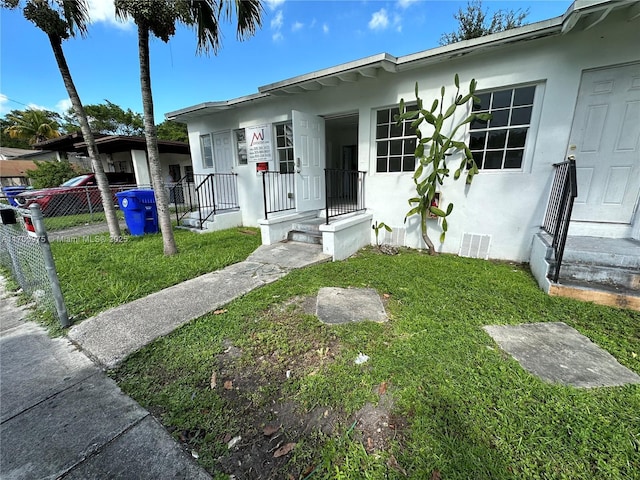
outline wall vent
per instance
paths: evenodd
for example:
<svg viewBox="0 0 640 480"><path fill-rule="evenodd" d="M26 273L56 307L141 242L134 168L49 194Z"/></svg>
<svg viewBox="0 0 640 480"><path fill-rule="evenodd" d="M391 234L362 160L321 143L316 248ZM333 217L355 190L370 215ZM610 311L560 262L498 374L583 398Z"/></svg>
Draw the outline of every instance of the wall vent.
<svg viewBox="0 0 640 480"><path fill-rule="evenodd" d="M463 257L486 259L488 259L491 239L491 235L482 235L478 234L464 233L460 248L459 255Z"/></svg>
<svg viewBox="0 0 640 480"><path fill-rule="evenodd" d="M406 227L396 227L392 226L392 232L388 232L382 228L380 237L381 243L388 244L396 246L405 246Z"/></svg>

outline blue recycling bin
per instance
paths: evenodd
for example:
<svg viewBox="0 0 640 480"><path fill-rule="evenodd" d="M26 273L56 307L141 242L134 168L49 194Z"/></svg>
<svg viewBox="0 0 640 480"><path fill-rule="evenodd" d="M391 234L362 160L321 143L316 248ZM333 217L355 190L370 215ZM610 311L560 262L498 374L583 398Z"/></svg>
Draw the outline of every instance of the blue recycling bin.
<svg viewBox="0 0 640 480"><path fill-rule="evenodd" d="M154 191L150 189L134 189L116 193L120 207L124 214L127 227L131 235L136 236L140 236L149 233L158 233L158 217Z"/></svg>
<svg viewBox="0 0 640 480"><path fill-rule="evenodd" d="M15 199L16 196L29 188L26 186L2 186L2 190L8 200L10 205L17 207L19 206Z"/></svg>

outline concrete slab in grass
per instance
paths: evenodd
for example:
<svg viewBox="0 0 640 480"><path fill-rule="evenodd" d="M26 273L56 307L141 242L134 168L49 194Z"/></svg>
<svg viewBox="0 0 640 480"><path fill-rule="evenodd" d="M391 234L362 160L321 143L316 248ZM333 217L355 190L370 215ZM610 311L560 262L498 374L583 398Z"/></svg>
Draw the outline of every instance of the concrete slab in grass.
<svg viewBox="0 0 640 480"><path fill-rule="evenodd" d="M640 383L640 376L618 363L615 358L575 330L562 322L499 326L485 326L484 330L496 341L501 348L511 355L528 371L548 382L557 383L583 388L587 388Z"/></svg>
<svg viewBox="0 0 640 480"><path fill-rule="evenodd" d="M318 292L317 301L316 314L321 321L328 324L339 324L364 321L366 320L378 322L383 322L388 320L385 310L379 295L374 289L368 289L324 287Z"/></svg>
<svg viewBox="0 0 640 480"><path fill-rule="evenodd" d="M202 469L184 451L179 448L174 440L156 420L149 416L115 439L96 454L83 462L63 476L62 480L111 479L120 479L133 478L137 480L176 479L207 480L212 478Z"/></svg>

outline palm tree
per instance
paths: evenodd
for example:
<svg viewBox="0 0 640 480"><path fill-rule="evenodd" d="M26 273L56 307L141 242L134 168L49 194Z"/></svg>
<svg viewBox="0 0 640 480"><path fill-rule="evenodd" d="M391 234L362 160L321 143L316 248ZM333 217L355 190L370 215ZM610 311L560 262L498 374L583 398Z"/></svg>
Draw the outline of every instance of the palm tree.
<svg viewBox="0 0 640 480"><path fill-rule="evenodd" d="M46 140L59 137L59 125L55 117L58 114L44 110L29 108L25 110L14 110L8 113L5 118L11 125L5 128L5 133L12 138L27 140L30 145Z"/></svg>
<svg viewBox="0 0 640 480"><path fill-rule="evenodd" d="M106 175L99 157L99 153L78 93L70 73L62 47L62 41L74 36L77 32L84 37L87 31L87 25L89 21L87 6L85 0L28 0L23 9L24 16L46 34L50 43L63 80L80 125L84 140L87 144L87 148L103 203L111 240L115 242L121 240L121 233ZM0 6L11 9L19 7L21 0L0 0Z"/></svg>
<svg viewBox="0 0 640 480"><path fill-rule="evenodd" d="M161 172L157 140L151 84L149 50L149 39L150 33L166 43L174 34L178 22L196 29L198 43L197 52L217 52L220 47L219 19L230 19L235 11L237 18L237 37L241 40L253 34L261 24L262 7L259 0L195 0L115 0L116 14L121 19L132 18L137 27L140 69L140 78L146 141L150 172L158 209L158 217L163 239L164 255L174 255L177 251L170 216L168 198Z"/></svg>

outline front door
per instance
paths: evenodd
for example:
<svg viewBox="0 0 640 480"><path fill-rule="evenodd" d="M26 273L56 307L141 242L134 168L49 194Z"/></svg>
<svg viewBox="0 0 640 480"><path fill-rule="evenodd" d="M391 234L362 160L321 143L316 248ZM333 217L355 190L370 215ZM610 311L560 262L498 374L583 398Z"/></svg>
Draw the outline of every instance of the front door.
<svg viewBox="0 0 640 480"><path fill-rule="evenodd" d="M214 151L214 163L215 173L229 173L232 171L233 163L233 154L231 137L230 132L221 132L213 135Z"/></svg>
<svg viewBox="0 0 640 480"><path fill-rule="evenodd" d="M571 220L631 224L633 211L638 200L640 189L640 62L630 65L620 66L583 72L570 139L569 155L576 156L578 191Z"/></svg>
<svg viewBox="0 0 640 480"><path fill-rule="evenodd" d="M295 187L296 211L301 212L320 209L325 207L324 169L325 165L325 122L323 118L293 110L292 114L293 126L293 140L295 164Z"/></svg>

